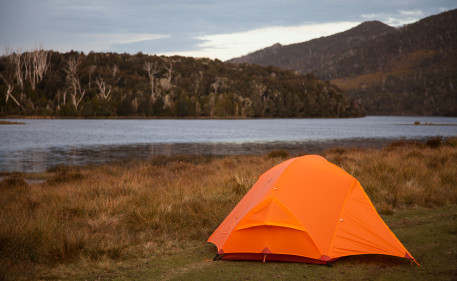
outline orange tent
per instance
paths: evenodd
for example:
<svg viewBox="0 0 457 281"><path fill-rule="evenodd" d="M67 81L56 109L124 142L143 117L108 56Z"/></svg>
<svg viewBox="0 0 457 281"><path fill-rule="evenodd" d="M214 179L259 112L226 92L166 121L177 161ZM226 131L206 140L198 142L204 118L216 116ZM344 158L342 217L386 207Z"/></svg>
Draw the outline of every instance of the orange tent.
<svg viewBox="0 0 457 281"><path fill-rule="evenodd" d="M301 262L327 264L339 258L350 255L373 254L382 254L414 259L380 217L359 182L345 171L320 156L310 155L291 159L281 163L264 173L250 190L207 240L217 246L219 257L229 260L256 260Z"/></svg>

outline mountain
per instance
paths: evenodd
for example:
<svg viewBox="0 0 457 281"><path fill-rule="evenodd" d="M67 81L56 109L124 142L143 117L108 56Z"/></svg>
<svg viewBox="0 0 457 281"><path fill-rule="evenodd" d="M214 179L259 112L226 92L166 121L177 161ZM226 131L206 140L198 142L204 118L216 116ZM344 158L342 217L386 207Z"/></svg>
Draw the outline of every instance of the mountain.
<svg viewBox="0 0 457 281"><path fill-rule="evenodd" d="M425 115L457 115L457 74L457 9L425 18L415 23L398 28L394 28L377 21L365 22L345 32L300 43L283 46L278 44L229 61L233 63L249 63L261 65L271 65L304 73L313 73L319 78L336 84L359 102L368 114Z"/></svg>
<svg viewBox="0 0 457 281"><path fill-rule="evenodd" d="M305 74L310 72L329 81L337 73L323 73L322 64L328 62L337 60L341 57L348 53L353 53L355 49L362 43L381 35L394 31L396 29L377 21L369 21L361 24L347 31L330 36L312 40L310 41L283 46L278 43L272 46L239 58L229 60L230 63L248 63L266 66L271 65L286 69L295 70Z"/></svg>
<svg viewBox="0 0 457 281"><path fill-rule="evenodd" d="M319 80L314 75L304 75L274 67L267 67L245 64L229 64L216 60L181 57L152 56L139 53L135 55L110 53L92 53L86 54L74 51L66 53L40 50L34 50L29 52L9 54L0 58L0 116L22 115L46 116L95 117L121 116L152 117L203 117L207 118L230 117L349 117L361 116L364 114L359 105L333 84Z"/></svg>

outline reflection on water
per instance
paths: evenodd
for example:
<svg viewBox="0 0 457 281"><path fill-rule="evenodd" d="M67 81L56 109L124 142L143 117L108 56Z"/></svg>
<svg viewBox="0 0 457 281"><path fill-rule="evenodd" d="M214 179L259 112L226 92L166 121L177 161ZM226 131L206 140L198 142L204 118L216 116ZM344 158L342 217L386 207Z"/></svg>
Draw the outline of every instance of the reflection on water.
<svg viewBox="0 0 457 281"><path fill-rule="evenodd" d="M329 148L334 147L342 147L379 148L391 142L391 139L346 139L342 140L313 141L301 142L273 142L241 143L165 143L143 144L121 145L106 145L66 148L45 148L22 151L16 151L8 157L0 152L0 157L5 157L0 163L0 171L8 171L41 172L58 165L83 165L92 164L96 165L116 161L120 161L134 159L148 159L158 155L163 155L167 156L184 154L189 155L223 156L224 155L259 155L267 153L274 150L285 150L294 155L320 153ZM6 166L1 164L5 162L9 164Z"/></svg>
<svg viewBox="0 0 457 281"><path fill-rule="evenodd" d="M195 154L206 155L230 155L263 154L273 150L284 149L295 155L299 153L318 153L330 147L379 147L395 139L423 139L435 136L457 136L456 117L423 117L370 116L363 118L333 119L259 119L237 120L181 120L155 119L151 120L55 119L48 120L40 119L14 120L26 123L23 125L0 126L0 172L7 171L40 172L57 165L75 165L96 164L129 159L147 159L155 155ZM447 126L415 126L414 122L442 124Z"/></svg>

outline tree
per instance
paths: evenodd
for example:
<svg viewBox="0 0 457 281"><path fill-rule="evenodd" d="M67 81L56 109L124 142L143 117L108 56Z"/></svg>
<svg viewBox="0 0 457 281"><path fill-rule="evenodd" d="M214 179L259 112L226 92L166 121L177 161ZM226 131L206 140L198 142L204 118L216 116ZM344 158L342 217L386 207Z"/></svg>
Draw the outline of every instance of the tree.
<svg viewBox="0 0 457 281"><path fill-rule="evenodd" d="M10 57L12 61L15 66L15 70L16 78L17 82L21 89L22 90L24 89L24 85L22 71L22 66L23 64L21 59L22 57L22 53L21 49L19 49L14 53L10 56Z"/></svg>
<svg viewBox="0 0 457 281"><path fill-rule="evenodd" d="M97 78L96 83L98 87L98 90L97 94L100 99L103 100L109 101L111 92L111 85L107 85L107 84L101 77Z"/></svg>
<svg viewBox="0 0 457 281"><path fill-rule="evenodd" d="M154 85L155 75L160 72L159 71L157 66L157 62L153 63L148 61L144 63L144 70L146 70L147 71L150 82L151 88L151 100L153 103L156 99L155 89Z"/></svg>
<svg viewBox="0 0 457 281"><path fill-rule="evenodd" d="M6 74L8 78L9 79L5 78L1 73L0 76L6 85L5 100L5 105L7 104L10 98L23 110L24 110L24 108L18 100L14 97L13 93L14 87L13 82L14 84L14 78L16 75L16 79L21 87L23 87L22 73L20 69L18 70L17 64L20 64L21 59L20 61L21 55L20 50L18 50L18 52L11 55L9 56L10 60L9 69L11 70L11 67L14 67L14 71L7 71L5 74ZM19 78L17 78L18 76L19 74Z"/></svg>
<svg viewBox="0 0 457 281"><path fill-rule="evenodd" d="M164 75L167 79L168 83L171 85L172 76L173 68L173 61L172 59L168 59L167 62L169 64L164 66L164 67L166 71L165 75Z"/></svg>
<svg viewBox="0 0 457 281"><path fill-rule="evenodd" d="M64 69L64 70L67 75L67 82L69 85L69 89L71 90L70 95L71 99L76 111L80 111L79 110L78 108L81 102L85 95L85 91L86 90L82 89L81 84L79 78L77 74L78 67L81 63L78 57L78 59L74 58L76 57L71 57L67 62L67 64Z"/></svg>
<svg viewBox="0 0 457 281"><path fill-rule="evenodd" d="M32 89L35 89L35 82L41 82L43 79L43 77L47 70L49 66L49 54L50 52L45 51L41 49L37 49L33 51L32 55L33 63L32 62L33 68L33 82Z"/></svg>
<svg viewBox="0 0 457 281"><path fill-rule="evenodd" d="M90 65L88 72L89 76L89 90L91 90L91 77L97 67L96 65Z"/></svg>
<svg viewBox="0 0 457 281"><path fill-rule="evenodd" d="M7 104L10 97L21 109L25 109L23 107L12 94L14 87L13 85L4 79L5 82L7 86L7 89L5 99L5 104ZM2 77L3 79L3 76Z"/></svg>

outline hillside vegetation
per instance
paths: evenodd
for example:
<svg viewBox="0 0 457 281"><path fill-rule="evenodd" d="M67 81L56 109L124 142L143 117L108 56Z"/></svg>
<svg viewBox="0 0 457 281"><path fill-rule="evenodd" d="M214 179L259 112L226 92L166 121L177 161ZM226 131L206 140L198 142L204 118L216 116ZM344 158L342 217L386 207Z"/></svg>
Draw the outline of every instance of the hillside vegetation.
<svg viewBox="0 0 457 281"><path fill-rule="evenodd" d="M236 63L249 63L261 65L272 65L285 69L297 70L301 73L312 73L321 79L331 81L339 86L362 105L368 114L427 115L457 115L457 23L457 10L453 10L423 19L415 23L398 28L394 28L377 21L366 22L345 32L301 43L284 46L277 44L270 47L230 61Z"/></svg>
<svg viewBox="0 0 457 281"><path fill-rule="evenodd" d="M364 115L362 109L340 89L331 83L321 81L312 75L302 75L295 72L271 67L264 67L246 64L242 65L227 64L217 60L176 57L152 56L139 53L135 55L110 53L92 53L87 54L76 52L61 53L36 49L26 52L17 51L0 58L0 115L68 116L73 117L108 117L112 116L159 117L288 117L351 117Z"/></svg>

